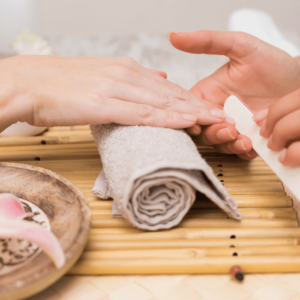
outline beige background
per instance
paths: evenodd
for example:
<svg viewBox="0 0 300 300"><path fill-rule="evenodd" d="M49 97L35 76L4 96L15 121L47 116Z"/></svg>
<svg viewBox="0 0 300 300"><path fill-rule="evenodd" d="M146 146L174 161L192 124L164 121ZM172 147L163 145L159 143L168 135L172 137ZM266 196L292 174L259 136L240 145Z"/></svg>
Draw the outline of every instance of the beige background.
<svg viewBox="0 0 300 300"><path fill-rule="evenodd" d="M201 29L208 29L219 30L226 29L227 21L230 14L233 10L244 7L248 7L262 9L270 13L281 28L288 31L295 31L300 34L300 0L43 0L40 1L41 17L41 25L43 33L52 36L64 34L71 34L128 33L146 32L151 33L164 33L170 31L193 31Z"/></svg>
<svg viewBox="0 0 300 300"><path fill-rule="evenodd" d="M271 14L279 26L283 31L290 32L300 35L300 0L0 0L0 52L11 50L11 44L15 37L16 33L28 28L46 37L53 38L57 36L79 34L83 35L116 34L130 34L144 32L156 34L171 31L193 31L201 29L226 30L228 17L233 10L244 7L256 8L264 10Z"/></svg>

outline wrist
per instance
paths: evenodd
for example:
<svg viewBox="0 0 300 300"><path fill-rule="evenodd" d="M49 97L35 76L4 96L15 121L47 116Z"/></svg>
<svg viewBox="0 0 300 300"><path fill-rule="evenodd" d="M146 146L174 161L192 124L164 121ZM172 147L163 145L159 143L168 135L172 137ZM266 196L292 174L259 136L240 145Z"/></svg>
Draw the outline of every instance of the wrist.
<svg viewBox="0 0 300 300"><path fill-rule="evenodd" d="M14 58L8 58L0 60L0 121L0 133L6 128L11 125L19 121L19 117L18 113L19 109L19 105L17 103L17 81L18 83L17 76L17 72L14 72Z"/></svg>

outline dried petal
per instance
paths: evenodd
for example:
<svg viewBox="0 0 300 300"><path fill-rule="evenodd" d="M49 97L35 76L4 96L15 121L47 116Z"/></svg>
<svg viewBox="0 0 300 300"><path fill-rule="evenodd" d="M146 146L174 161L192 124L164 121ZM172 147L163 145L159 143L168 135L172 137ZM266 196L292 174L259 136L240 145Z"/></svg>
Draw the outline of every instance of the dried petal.
<svg viewBox="0 0 300 300"><path fill-rule="evenodd" d="M25 239L30 241L36 244L41 247L52 260L57 268L61 268L65 263L65 258L64 253L57 238L52 232L45 229L39 225L35 223L23 220L16 220L0 219L0 238L10 238Z"/></svg>
<svg viewBox="0 0 300 300"><path fill-rule="evenodd" d="M28 215L23 209L19 199L15 196L13 194L3 193L5 194L0 194L0 220L1 218L10 219L18 219L26 217Z"/></svg>
<svg viewBox="0 0 300 300"><path fill-rule="evenodd" d="M64 253L57 238L52 232L45 229L39 225L35 223L27 221L22 219L28 215L23 209L20 201L17 197L12 194L0 194L0 238L9 238L24 239L36 244L42 248L46 253L53 261L57 268L61 268L65 262L65 258Z"/></svg>

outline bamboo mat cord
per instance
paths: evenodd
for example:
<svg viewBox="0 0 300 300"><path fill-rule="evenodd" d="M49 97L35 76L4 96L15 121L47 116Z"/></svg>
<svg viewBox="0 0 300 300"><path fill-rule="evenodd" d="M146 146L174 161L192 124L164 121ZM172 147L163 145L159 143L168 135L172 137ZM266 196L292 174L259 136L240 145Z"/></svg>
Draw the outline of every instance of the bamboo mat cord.
<svg viewBox="0 0 300 300"><path fill-rule="evenodd" d="M201 195L197 195L197 199L190 211L179 226L170 230L155 232L146 232L134 228L123 219L116 219L111 217L112 200L101 201L91 193L94 182L102 167L98 152L88 126L50 128L44 134L34 137L0 137L0 160L24 163L46 168L58 173L70 180L80 188L89 200L93 218L89 240L84 253L78 262L68 273L75 275L132 274L195 274L228 273L232 265L240 265L245 273L262 272L300 272L300 229L298 228L297 215L293 208L293 202L285 193L282 183L260 157L250 162L243 161L232 155L221 155L211 146L198 146L198 149L212 168L215 174L233 196L244 219L240 221L230 219L210 201Z"/></svg>

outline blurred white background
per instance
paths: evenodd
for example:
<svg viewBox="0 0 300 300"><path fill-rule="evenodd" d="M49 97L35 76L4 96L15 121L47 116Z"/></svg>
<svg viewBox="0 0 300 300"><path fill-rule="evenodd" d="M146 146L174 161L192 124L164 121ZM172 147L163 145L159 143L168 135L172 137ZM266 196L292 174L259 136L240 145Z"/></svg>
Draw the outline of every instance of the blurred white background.
<svg viewBox="0 0 300 300"><path fill-rule="evenodd" d="M27 28L48 38L54 38L65 35L81 35L88 36L104 34L133 34L143 32L154 34L166 33L170 31L193 31L201 29L226 30L229 15L233 10L244 7L261 9L269 13L283 31L300 36L300 0L0 0L0 52L12 51L10 45L14 39L17 32Z"/></svg>
<svg viewBox="0 0 300 300"><path fill-rule="evenodd" d="M230 15L235 11L241 8L250 8L234 14L236 18L231 17L230 30L244 31L252 34L288 52L294 56L300 56L300 0L0 0L0 58L16 54L12 46L17 34L27 29L47 39L57 55L68 56L81 56L92 55L109 57L126 56L132 57L142 66L167 72L169 80L178 84L187 89L191 88L196 82L209 75L229 60L225 57L214 55L193 55L179 51L172 47L165 35L170 31L195 31L203 29L218 30L228 30L228 23ZM250 10L257 9L262 11Z"/></svg>

